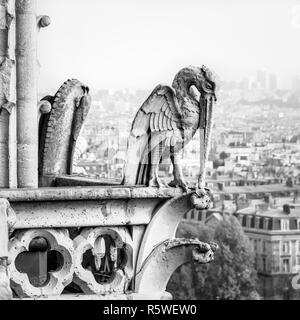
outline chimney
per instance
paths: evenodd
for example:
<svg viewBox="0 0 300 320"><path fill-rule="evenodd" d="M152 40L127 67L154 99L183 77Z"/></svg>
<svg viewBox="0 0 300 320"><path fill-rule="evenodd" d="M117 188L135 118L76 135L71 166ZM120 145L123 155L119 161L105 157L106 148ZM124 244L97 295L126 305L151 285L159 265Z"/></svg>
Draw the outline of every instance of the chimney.
<svg viewBox="0 0 300 320"><path fill-rule="evenodd" d="M273 200L272 194L265 194L264 197L264 201L267 205L268 203L268 208L272 208L274 203L274 198Z"/></svg>
<svg viewBox="0 0 300 320"><path fill-rule="evenodd" d="M286 181L286 186L289 187L293 187L293 181L291 177L288 177Z"/></svg>
<svg viewBox="0 0 300 320"><path fill-rule="evenodd" d="M261 209L260 211L260 206L261 205L257 204L255 206L255 214L256 214L260 213Z"/></svg>
<svg viewBox="0 0 300 320"><path fill-rule="evenodd" d="M283 207L283 212L288 215L289 215L291 211L290 208L289 204L284 204Z"/></svg>

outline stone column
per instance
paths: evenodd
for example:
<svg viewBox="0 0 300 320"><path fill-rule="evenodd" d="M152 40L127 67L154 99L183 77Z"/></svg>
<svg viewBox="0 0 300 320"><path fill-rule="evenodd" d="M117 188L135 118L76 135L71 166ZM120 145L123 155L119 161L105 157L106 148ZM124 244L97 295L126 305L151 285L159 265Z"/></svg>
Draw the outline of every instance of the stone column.
<svg viewBox="0 0 300 320"><path fill-rule="evenodd" d="M10 0L0 0L0 188L5 188L9 187L9 133L10 129L9 125L10 115L12 104L9 102L10 98L10 90L11 78L13 63L9 56L9 33L10 25L12 20L12 16L9 12Z"/></svg>
<svg viewBox="0 0 300 320"><path fill-rule="evenodd" d="M36 4L36 0L16 0L15 6L16 16L16 56L17 108L17 165L18 187L25 188L34 188L38 186L38 136L37 83L37 27Z"/></svg>

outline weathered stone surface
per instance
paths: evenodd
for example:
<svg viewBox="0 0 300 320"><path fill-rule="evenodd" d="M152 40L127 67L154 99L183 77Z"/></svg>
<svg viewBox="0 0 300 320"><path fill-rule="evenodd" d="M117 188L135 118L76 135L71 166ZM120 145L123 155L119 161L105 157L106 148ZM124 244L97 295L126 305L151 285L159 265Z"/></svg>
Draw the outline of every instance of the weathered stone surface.
<svg viewBox="0 0 300 320"><path fill-rule="evenodd" d="M204 210L209 209L212 203L212 195L209 189L205 188L203 189L199 189L195 191L197 192L192 193L191 198L191 202L193 207L198 210Z"/></svg>
<svg viewBox="0 0 300 320"><path fill-rule="evenodd" d="M117 199L109 199L109 193L99 193L106 198L98 200L80 200L64 201L59 189L51 188L46 190L56 191L55 200L45 202L38 199L39 191L45 190L19 190L15 193L24 192L18 200L23 196L23 201L12 202L12 207L16 214L15 228L24 230L18 231L10 243L10 257L13 262L9 268L12 277L11 282L19 297L56 296L60 295L65 286L72 281L74 272L74 282L79 285L86 294L106 295L110 292L126 293L133 279L141 279L134 277L135 272L142 274L144 265L160 242L165 242L165 247L166 252L174 247L176 242L165 241L173 238L178 224L184 214L192 208L191 194L169 199L174 189L170 188L162 195L168 198L162 198L161 190L156 193L154 188L126 188L114 187L114 195ZM61 269L66 271L61 275L59 271L52 273L49 283L45 287L36 288L29 283L27 275L19 272L14 265L15 259L19 253L28 250L30 242L35 237L45 238L52 243L52 248L66 255L67 265ZM90 249L101 258L103 253L97 239L106 234L112 236L116 241L116 247L112 246L110 252L111 260L115 262L116 268L113 280L108 284L98 283L90 270L83 268L82 263L83 254ZM61 228L94 226L94 228L86 228L74 239L75 251L73 252L73 242L65 231L61 236ZM211 259L210 252L203 256L202 247L198 247L191 253L193 258L199 262L204 263ZM126 262L120 266L116 260L117 247L125 249ZM89 191L94 192L100 188L83 188L83 196L90 196ZM128 190L127 199L118 198L122 189ZM139 197L132 199L132 192L136 189L142 190ZM158 286L160 290L153 288L153 295L158 296L160 292L164 293L164 288ZM34 201L24 201L27 195L31 195ZM130 234L127 225L132 225ZM137 287L130 287L137 293ZM54 227L59 229L40 229ZM180 247L184 241L179 240ZM140 295L146 294L142 289ZM149 194L150 198L144 198ZM140 223L140 229L136 229Z"/></svg>
<svg viewBox="0 0 300 320"><path fill-rule="evenodd" d="M158 244L173 238L174 237L179 223L187 212L192 209L192 207L190 199L190 195L185 195L183 196L174 198L166 202L156 210L151 221L147 226L146 230L141 243L137 264L137 272L139 272L141 266L147 257L151 252Z"/></svg>
<svg viewBox="0 0 300 320"><path fill-rule="evenodd" d="M49 116L40 129L39 144L39 173L41 177L44 175L54 176L61 174L70 174L72 171L72 167L75 145L84 121L88 113L91 102L89 93L89 88L76 79L72 79L66 81L59 89L53 98L51 110ZM40 179L40 184L47 180Z"/></svg>
<svg viewBox="0 0 300 320"><path fill-rule="evenodd" d="M9 283L9 279L7 269L8 259L9 255L8 252L9 234L13 227L15 222L14 217L15 219L14 213L10 207L9 202L5 199L0 199L0 300L6 300L12 298L12 294Z"/></svg>
<svg viewBox="0 0 300 320"><path fill-rule="evenodd" d="M80 200L103 200L108 199L112 200L117 199L129 199L133 198L137 199L150 198L157 198L168 199L180 196L184 193L180 188L160 188L138 187L114 186L112 187L106 186L71 188L65 187L31 189L0 189L0 198L5 198L12 202L23 202L46 201L57 201Z"/></svg>
<svg viewBox="0 0 300 320"><path fill-rule="evenodd" d="M82 227L102 226L142 225L148 224L151 219L154 208L160 203L159 199L130 199L128 200L106 200L76 201L36 202L32 203L28 202L17 202L12 204L17 215L17 219L15 223L15 228L19 229L38 228Z"/></svg>
<svg viewBox="0 0 300 320"><path fill-rule="evenodd" d="M12 70L14 64L9 54L10 31L10 27L12 19L12 16L9 11L9 0L0 0L0 188L9 187L9 176L10 172L9 159L9 137L10 115L12 103L10 102L11 98L11 86Z"/></svg>
<svg viewBox="0 0 300 320"><path fill-rule="evenodd" d="M0 300L8 300L12 299L12 292L10 288L10 283L9 278L7 272L7 259L5 258L1 258L0 256Z"/></svg>
<svg viewBox="0 0 300 320"><path fill-rule="evenodd" d="M5 199L0 198L0 258L8 258L8 252L9 234L13 231L16 221L16 217L15 213L11 207L10 206L9 202Z"/></svg>
<svg viewBox="0 0 300 320"><path fill-rule="evenodd" d="M139 293L146 292L153 292L164 291L169 280L174 271L180 266L188 262L208 263L212 261L214 257L214 252L217 248L216 244L209 244L198 241L200 240L184 239L170 239L156 246L146 259L139 270L136 275L136 282L135 291Z"/></svg>
<svg viewBox="0 0 300 320"><path fill-rule="evenodd" d="M17 99L16 103L17 107L17 169L18 187L25 188L33 188L38 186L38 138L37 85L38 70L37 69L37 35L36 12L36 0L16 0L15 4L16 22L16 45L15 49L16 55L16 95Z"/></svg>

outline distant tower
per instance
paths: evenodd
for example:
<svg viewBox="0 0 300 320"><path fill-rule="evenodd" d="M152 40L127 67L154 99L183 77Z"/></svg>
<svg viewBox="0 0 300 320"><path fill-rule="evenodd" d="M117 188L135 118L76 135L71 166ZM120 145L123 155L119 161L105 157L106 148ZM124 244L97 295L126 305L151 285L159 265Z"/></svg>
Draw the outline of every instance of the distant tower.
<svg viewBox="0 0 300 320"><path fill-rule="evenodd" d="M276 91L277 89L277 78L276 74L272 73L269 76L269 80L268 87L270 91Z"/></svg>
<svg viewBox="0 0 300 320"><path fill-rule="evenodd" d="M257 73L257 78L256 78L259 88L265 90L266 88L266 72L263 70L258 70Z"/></svg>

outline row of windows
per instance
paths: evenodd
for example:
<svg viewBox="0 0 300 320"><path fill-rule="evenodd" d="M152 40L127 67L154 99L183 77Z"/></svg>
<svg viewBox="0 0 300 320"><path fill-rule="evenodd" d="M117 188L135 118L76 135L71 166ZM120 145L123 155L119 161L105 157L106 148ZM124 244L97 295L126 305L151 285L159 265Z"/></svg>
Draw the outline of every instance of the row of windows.
<svg viewBox="0 0 300 320"><path fill-rule="evenodd" d="M271 258L273 259L267 259L267 257L262 257L256 256L255 259L255 269L258 271L267 273L274 272L278 272L289 273L294 272L290 258L283 258L281 259L277 256ZM300 265L300 256L298 256L296 260L294 262L294 267ZM270 264L271 261L271 266Z"/></svg>
<svg viewBox="0 0 300 320"><path fill-rule="evenodd" d="M251 228L267 230L280 230L284 231L293 230L300 230L300 219L276 219L264 217L260 217L251 215L241 215L243 216L239 216L239 220L242 226L247 228Z"/></svg>
<svg viewBox="0 0 300 320"><path fill-rule="evenodd" d="M284 241L278 242L280 241L274 242L267 241L263 240L253 239L251 240L253 248L253 249L255 253L267 253L268 251L274 255L285 254L290 254L292 250L292 246L294 245L295 250L299 255L300 253L300 240L288 241Z"/></svg>

